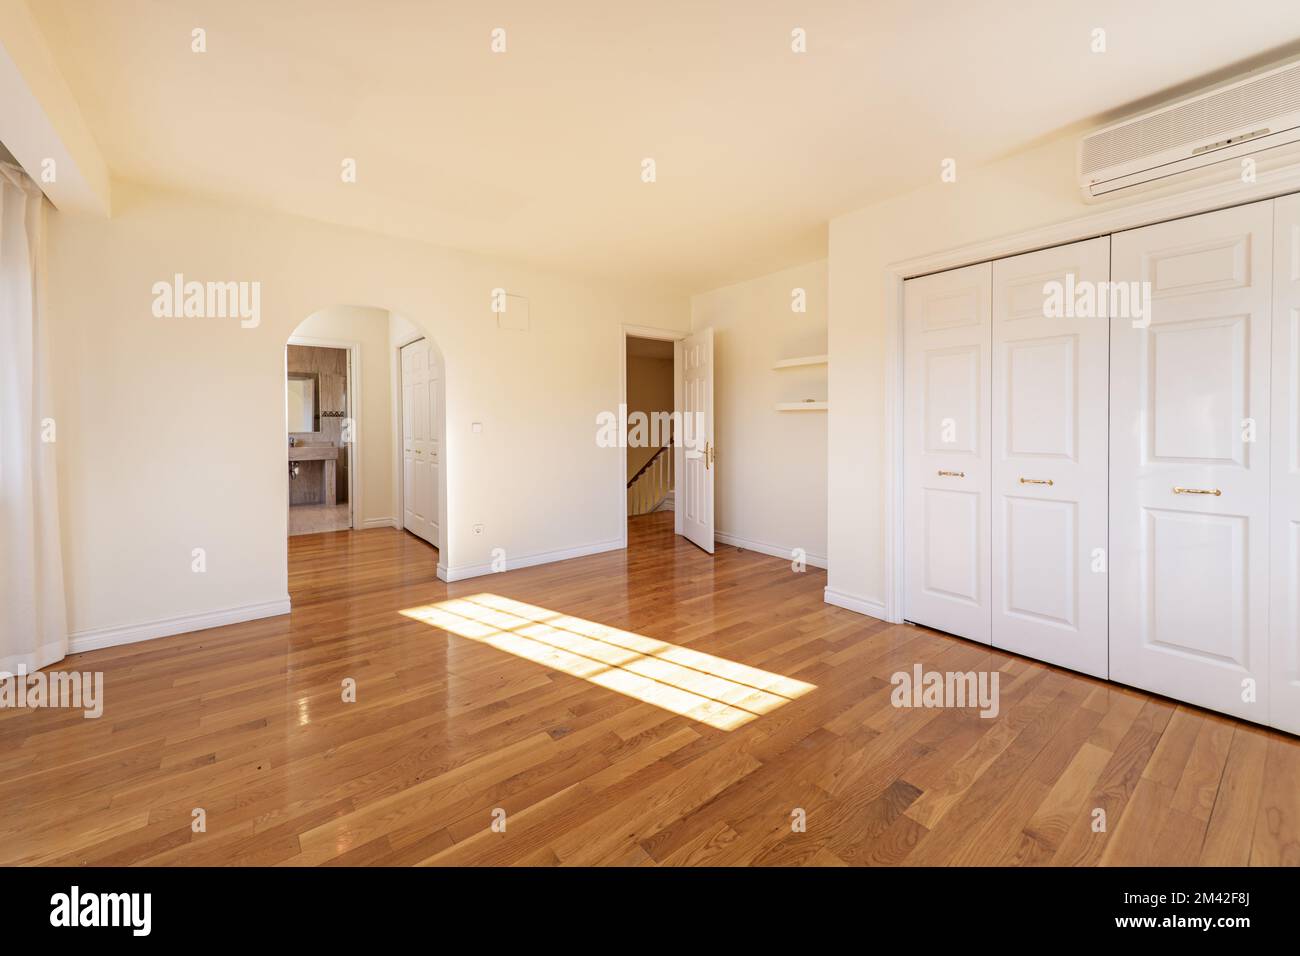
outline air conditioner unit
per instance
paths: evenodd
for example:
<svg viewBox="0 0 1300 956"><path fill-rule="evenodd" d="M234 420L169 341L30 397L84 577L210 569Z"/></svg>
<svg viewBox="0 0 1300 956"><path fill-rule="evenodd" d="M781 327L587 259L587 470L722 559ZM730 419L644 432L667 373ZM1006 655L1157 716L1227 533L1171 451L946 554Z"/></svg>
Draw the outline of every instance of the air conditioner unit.
<svg viewBox="0 0 1300 956"><path fill-rule="evenodd" d="M1085 199L1093 202L1199 170L1205 175L1228 172L1221 164L1232 163L1232 173L1237 175L1242 159L1269 151L1270 160L1283 152L1289 159L1293 151L1280 148L1300 144L1300 58L1232 80L1090 133L1081 140L1079 155L1080 183Z"/></svg>

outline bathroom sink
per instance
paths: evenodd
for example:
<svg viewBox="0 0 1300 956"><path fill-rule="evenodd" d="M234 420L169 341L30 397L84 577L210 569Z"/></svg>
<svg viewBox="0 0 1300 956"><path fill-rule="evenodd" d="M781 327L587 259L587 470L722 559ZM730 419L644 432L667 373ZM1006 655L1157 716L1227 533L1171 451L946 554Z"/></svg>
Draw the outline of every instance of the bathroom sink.
<svg viewBox="0 0 1300 956"><path fill-rule="evenodd" d="M302 444L288 447L288 461L336 460L338 456L338 448L331 444Z"/></svg>

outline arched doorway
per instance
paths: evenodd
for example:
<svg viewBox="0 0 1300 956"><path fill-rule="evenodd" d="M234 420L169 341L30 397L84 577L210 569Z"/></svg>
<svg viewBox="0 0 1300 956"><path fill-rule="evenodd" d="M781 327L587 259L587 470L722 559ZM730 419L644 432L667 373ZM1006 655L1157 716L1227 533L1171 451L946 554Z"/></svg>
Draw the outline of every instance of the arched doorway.
<svg viewBox="0 0 1300 956"><path fill-rule="evenodd" d="M344 533L389 528L410 532L436 550L439 564L445 564L446 521L445 384L443 355L431 337L409 319L381 307L338 305L315 310L294 328L285 345L285 393L289 536Z"/></svg>

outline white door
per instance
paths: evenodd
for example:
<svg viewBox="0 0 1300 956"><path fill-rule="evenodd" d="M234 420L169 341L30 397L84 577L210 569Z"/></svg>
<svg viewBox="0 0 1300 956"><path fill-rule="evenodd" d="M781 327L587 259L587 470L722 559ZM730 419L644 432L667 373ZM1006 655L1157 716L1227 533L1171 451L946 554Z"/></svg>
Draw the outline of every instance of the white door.
<svg viewBox="0 0 1300 956"><path fill-rule="evenodd" d="M1271 573L1272 579L1270 725L1300 735L1300 196L1293 195L1275 201L1275 226L1272 403L1273 420L1271 529L1272 553Z"/></svg>
<svg viewBox="0 0 1300 956"><path fill-rule="evenodd" d="M1112 279L1118 282L1149 282L1152 310L1148 329L1130 315L1112 317L1111 359L1110 678L1258 722L1267 723L1269 579L1269 403L1273 205L1263 202L1116 234L1112 239Z"/></svg>
<svg viewBox="0 0 1300 956"><path fill-rule="evenodd" d="M713 399L714 383L713 360L713 331L711 327L682 339L678 347L682 377L682 471L675 495L681 518L679 532L710 554L714 553L714 490Z"/></svg>
<svg viewBox="0 0 1300 956"><path fill-rule="evenodd" d="M1107 676L1107 585L1104 561L1107 538L1107 415L1109 326L1103 304L1094 295L1110 277L1109 237L1104 237L993 262L992 282L992 645L1102 678Z"/></svg>
<svg viewBox="0 0 1300 956"><path fill-rule="evenodd" d="M439 546L438 509L438 488L440 465L439 417L437 408L439 385L437 364L433 351L426 340L420 339L401 348L402 386L403 492L403 526L435 546Z"/></svg>
<svg viewBox="0 0 1300 956"><path fill-rule="evenodd" d="M905 619L988 644L990 638L990 584L989 565L991 264L982 264L906 281L904 309L904 414Z"/></svg>

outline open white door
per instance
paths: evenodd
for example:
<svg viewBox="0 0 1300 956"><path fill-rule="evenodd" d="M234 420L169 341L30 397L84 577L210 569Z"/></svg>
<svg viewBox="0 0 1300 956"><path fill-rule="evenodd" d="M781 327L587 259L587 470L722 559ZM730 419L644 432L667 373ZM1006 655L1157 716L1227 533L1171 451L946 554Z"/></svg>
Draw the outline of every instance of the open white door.
<svg viewBox="0 0 1300 956"><path fill-rule="evenodd" d="M676 490L677 512L680 517L677 531L710 554L714 553L714 449L713 395L714 381L713 358L713 329L707 328L681 340L677 353L682 385L681 398L681 470Z"/></svg>
<svg viewBox="0 0 1300 956"><path fill-rule="evenodd" d="M403 526L435 547L439 547L438 508L438 483L440 479L440 445L438 433L438 371L435 354L425 339L420 339L401 348L403 468Z"/></svg>

